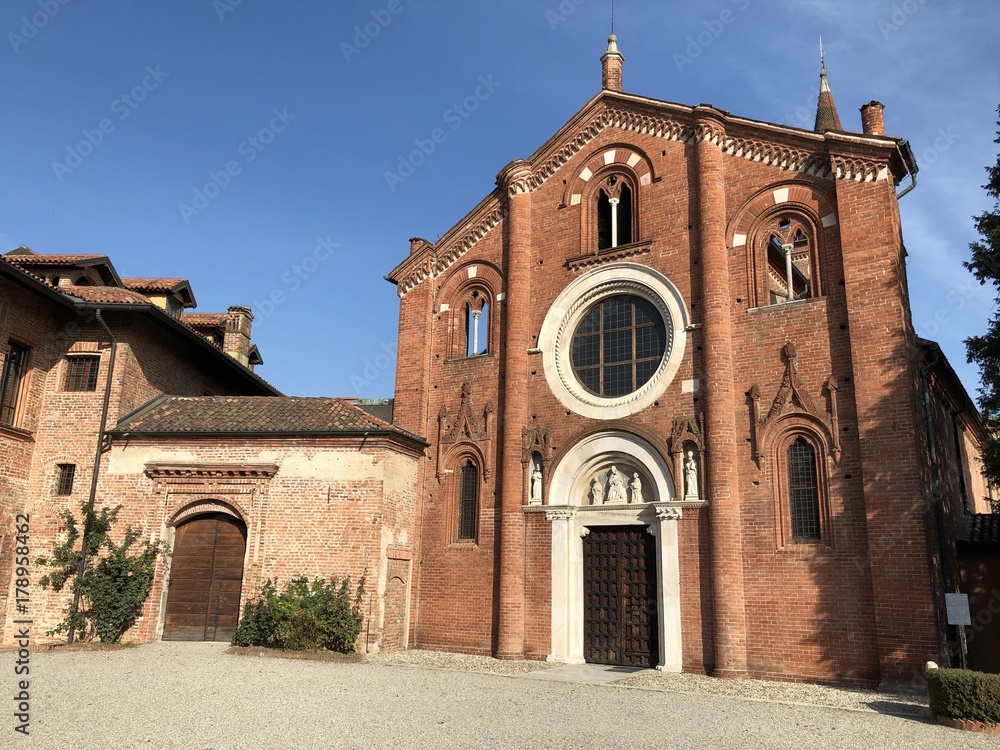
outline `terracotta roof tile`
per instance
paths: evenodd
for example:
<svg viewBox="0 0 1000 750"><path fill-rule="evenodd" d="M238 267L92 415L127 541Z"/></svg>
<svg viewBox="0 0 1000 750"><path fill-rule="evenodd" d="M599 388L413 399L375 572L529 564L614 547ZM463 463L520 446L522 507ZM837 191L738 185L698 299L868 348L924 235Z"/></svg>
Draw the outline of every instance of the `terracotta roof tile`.
<svg viewBox="0 0 1000 750"><path fill-rule="evenodd" d="M960 549L964 551L1000 551L1000 514L973 514L963 518L957 535Z"/></svg>
<svg viewBox="0 0 1000 750"><path fill-rule="evenodd" d="M195 328L225 326L228 319L227 313L189 313L185 312L180 318L183 323Z"/></svg>
<svg viewBox="0 0 1000 750"><path fill-rule="evenodd" d="M340 399L324 398L233 396L209 396L205 397L169 397L119 424L117 430L122 432L168 434L203 433L320 433L391 432L422 442L418 436L387 423Z"/></svg>
<svg viewBox="0 0 1000 750"><path fill-rule="evenodd" d="M72 266L85 261L101 261L110 262L106 255L94 254L55 254L47 255L35 254L31 255L23 254L5 254L4 258L14 264L21 266Z"/></svg>
<svg viewBox="0 0 1000 750"><path fill-rule="evenodd" d="M121 279L125 288L140 292L171 292L176 290L180 286L189 284L188 280L179 278L142 278L130 277Z"/></svg>
<svg viewBox="0 0 1000 750"><path fill-rule="evenodd" d="M137 292L115 287L97 286L83 286L63 285L53 288L67 295L88 302L113 304L118 303L151 305L150 300Z"/></svg>

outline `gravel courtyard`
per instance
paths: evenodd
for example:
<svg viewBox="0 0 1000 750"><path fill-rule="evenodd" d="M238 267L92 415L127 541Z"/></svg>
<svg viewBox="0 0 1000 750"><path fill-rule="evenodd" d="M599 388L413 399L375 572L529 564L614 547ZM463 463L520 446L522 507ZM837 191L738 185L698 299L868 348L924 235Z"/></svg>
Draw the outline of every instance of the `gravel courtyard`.
<svg viewBox="0 0 1000 750"><path fill-rule="evenodd" d="M905 718L864 710L796 705L705 692L704 678L656 681L658 674L607 685L578 684L541 680L527 672L552 665L496 663L492 660L417 653L360 664L340 664L224 655L223 644L161 643L115 652L38 652L31 654L30 737L15 733L10 702L0 734L0 747L96 749L143 748L227 749L232 748L594 748L905 748L1000 748L1000 739L945 729L920 718ZM0 654L8 701L16 688L13 652ZM848 695L846 705L861 699ZM507 672L491 674L467 669Z"/></svg>

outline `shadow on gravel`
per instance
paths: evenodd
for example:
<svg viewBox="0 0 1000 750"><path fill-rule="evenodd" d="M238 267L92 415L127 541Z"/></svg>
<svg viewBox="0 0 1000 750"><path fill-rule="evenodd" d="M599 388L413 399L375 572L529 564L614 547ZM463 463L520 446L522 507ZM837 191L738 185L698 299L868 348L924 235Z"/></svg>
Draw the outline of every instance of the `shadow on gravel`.
<svg viewBox="0 0 1000 750"><path fill-rule="evenodd" d="M865 704L874 711L881 714L914 719L924 722L929 721L930 717L929 709L923 706L900 702L885 700L876 700Z"/></svg>

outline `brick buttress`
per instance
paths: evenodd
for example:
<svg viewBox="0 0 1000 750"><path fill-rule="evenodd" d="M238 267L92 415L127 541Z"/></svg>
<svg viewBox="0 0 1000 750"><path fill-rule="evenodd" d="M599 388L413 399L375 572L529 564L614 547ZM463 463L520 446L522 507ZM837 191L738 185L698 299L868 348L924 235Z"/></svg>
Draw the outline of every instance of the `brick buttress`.
<svg viewBox="0 0 1000 750"><path fill-rule="evenodd" d="M524 492L524 467L521 461L521 430L527 419L527 351L529 338L531 211L531 197L526 183L531 173L527 162L520 159L507 166L497 178L498 184L507 195L508 209L505 243L505 264L506 282L503 319L502 352L501 458L500 485L500 532L498 624L496 658L522 658L524 649L524 517L522 507Z"/></svg>
<svg viewBox="0 0 1000 750"><path fill-rule="evenodd" d="M716 675L738 677L747 673L746 625L736 439L730 281L726 235L726 202L723 161L720 145L724 137L724 125L708 107L695 109L696 154L699 208L698 234L701 248L701 291L705 382L710 386L706 391L708 497L710 506L711 546L716 638Z"/></svg>

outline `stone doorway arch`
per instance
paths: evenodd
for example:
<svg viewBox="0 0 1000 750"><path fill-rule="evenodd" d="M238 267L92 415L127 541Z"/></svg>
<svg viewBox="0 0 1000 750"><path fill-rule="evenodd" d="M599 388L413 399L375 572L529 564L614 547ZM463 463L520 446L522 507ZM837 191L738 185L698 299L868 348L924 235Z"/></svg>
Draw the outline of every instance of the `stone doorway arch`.
<svg viewBox="0 0 1000 750"><path fill-rule="evenodd" d="M552 524L551 541L551 616L552 650L547 660L570 663L585 663L585 626L584 539L595 529L640 527L654 538L655 562L650 555L650 574L655 581L655 644L651 651L658 657L656 667L662 670L680 672L682 666L679 557L676 522L681 518L681 503L675 498L675 484L668 461L661 452L644 438L623 430L607 430L588 435L565 452L553 470L548 496L549 504L539 509ZM606 489L611 480L613 466L618 474L638 475L641 483L641 501L637 501L630 484L623 501L607 502L607 489L594 493L595 478Z"/></svg>

